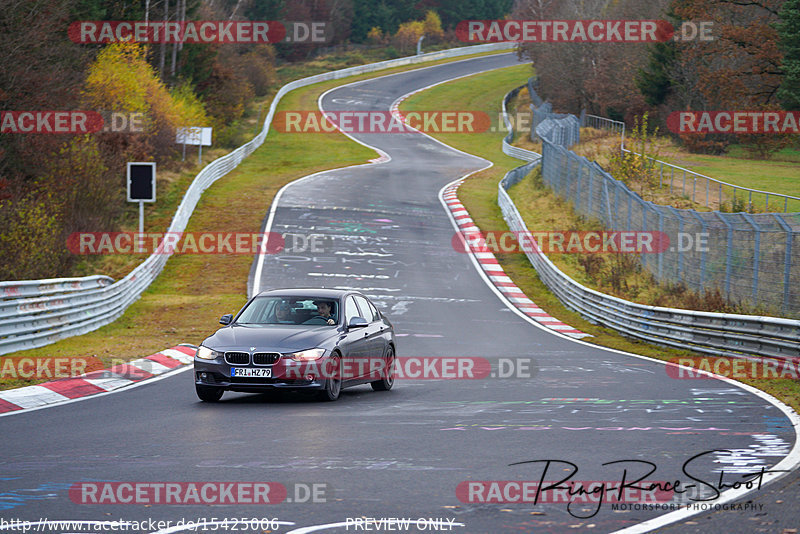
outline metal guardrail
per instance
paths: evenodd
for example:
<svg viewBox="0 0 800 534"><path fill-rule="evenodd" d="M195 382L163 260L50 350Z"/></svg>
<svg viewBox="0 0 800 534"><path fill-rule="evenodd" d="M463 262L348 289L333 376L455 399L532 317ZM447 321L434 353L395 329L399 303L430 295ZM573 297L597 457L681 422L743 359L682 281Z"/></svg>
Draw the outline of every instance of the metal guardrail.
<svg viewBox="0 0 800 534"><path fill-rule="evenodd" d="M625 123L621 121L617 121L596 115L582 113L581 118L581 126L591 128L608 130L621 135L624 145L625 127Z"/></svg>
<svg viewBox="0 0 800 534"><path fill-rule="evenodd" d="M506 102L515 97L524 86L511 90L504 100L502 111L502 117L506 128L509 133L504 138L502 142L502 151L507 155L520 159L530 161L538 161L541 156L535 153L512 145L515 134L511 120L509 118L506 108Z"/></svg>
<svg viewBox="0 0 800 534"><path fill-rule="evenodd" d="M526 251L526 255L544 283L566 306L576 311L591 321L614 329L628 336L663 345L721 356L743 357L800 358L800 321L781 318L705 312L643 305L601 293L586 287L575 281L558 269L537 246L534 250ZM511 231L531 234L507 192L508 188L520 181L542 162L541 156L526 150L529 154L524 158L530 162L507 173L498 185L498 203ZM502 109L505 116L507 102L515 95L519 88L504 96Z"/></svg>
<svg viewBox="0 0 800 534"><path fill-rule="evenodd" d="M65 293L73 291L81 291L105 286L114 282L111 277L100 275L95 275L79 278L61 278L55 279L0 282L0 299L40 296L57 293Z"/></svg>
<svg viewBox="0 0 800 534"><path fill-rule="evenodd" d="M114 283L107 277L97 277L6 282L0 284L0 355L46 345L64 338L89 332L114 321L131 305L160 273L171 254L158 250L125 277ZM203 192L217 180L232 170L263 143L268 133L273 116L282 97L292 90L317 83L375 71L382 69L474 54L513 48L515 43L495 43L445 50L337 70L293 81L280 88L273 100L261 131L254 139L228 154L212 162L200 171L186 192L166 232L182 233Z"/></svg>

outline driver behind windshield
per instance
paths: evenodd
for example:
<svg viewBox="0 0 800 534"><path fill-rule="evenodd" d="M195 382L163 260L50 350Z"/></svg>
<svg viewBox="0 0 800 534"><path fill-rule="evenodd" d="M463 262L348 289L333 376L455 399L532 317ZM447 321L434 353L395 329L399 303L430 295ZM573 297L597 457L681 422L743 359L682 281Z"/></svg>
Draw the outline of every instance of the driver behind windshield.
<svg viewBox="0 0 800 534"><path fill-rule="evenodd" d="M332 325L336 324L335 318L331 312L331 301L326 301L316 300L312 303L317 307L318 316L326 321L328 325Z"/></svg>

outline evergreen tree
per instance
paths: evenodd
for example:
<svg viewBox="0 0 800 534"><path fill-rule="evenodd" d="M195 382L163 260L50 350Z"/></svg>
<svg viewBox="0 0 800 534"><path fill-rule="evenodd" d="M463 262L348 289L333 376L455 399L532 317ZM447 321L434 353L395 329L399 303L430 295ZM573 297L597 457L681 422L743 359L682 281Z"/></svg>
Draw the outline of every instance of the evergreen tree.
<svg viewBox="0 0 800 534"><path fill-rule="evenodd" d="M657 106L663 103L669 94L673 83L670 73L671 67L674 63L677 56L677 50L673 41L663 43L656 43L650 47L648 64L644 69L640 69L636 77L636 85L649 105Z"/></svg>
<svg viewBox="0 0 800 534"><path fill-rule="evenodd" d="M776 26L779 36L779 44L784 56L782 65L783 79L777 93L777 97L785 109L795 111L800 109L800 0L787 0L783 5L779 14L781 20Z"/></svg>

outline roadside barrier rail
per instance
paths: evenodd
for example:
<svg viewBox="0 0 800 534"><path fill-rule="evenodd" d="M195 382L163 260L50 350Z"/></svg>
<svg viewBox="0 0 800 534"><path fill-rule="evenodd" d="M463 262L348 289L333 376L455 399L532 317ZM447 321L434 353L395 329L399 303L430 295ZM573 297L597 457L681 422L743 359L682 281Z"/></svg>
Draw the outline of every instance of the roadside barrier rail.
<svg viewBox="0 0 800 534"><path fill-rule="evenodd" d="M0 282L0 355L47 345L64 338L89 332L112 322L122 315L127 307L137 300L162 270L171 253L156 251L121 280L114 282L108 277L64 278L43 280ZM203 192L215 182L235 168L264 142L281 98L292 90L317 83L389 68L513 48L515 43L493 43L439 51L337 70L293 81L281 87L273 99L261 131L249 142L210 163L200 171L186 192L168 228L167 233L181 233L185 228Z"/></svg>

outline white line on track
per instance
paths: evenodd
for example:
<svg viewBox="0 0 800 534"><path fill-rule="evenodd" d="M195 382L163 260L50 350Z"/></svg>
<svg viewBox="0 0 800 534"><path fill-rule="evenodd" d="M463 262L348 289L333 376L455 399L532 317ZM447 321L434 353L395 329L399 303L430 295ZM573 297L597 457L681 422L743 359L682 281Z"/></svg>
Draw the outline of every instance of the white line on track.
<svg viewBox="0 0 800 534"><path fill-rule="evenodd" d="M271 231L275 213L278 207L281 197L285 190L304 181L326 173L367 166L384 164L392 160L391 156L379 148L370 145L354 137L337 126L338 130L353 141L378 153L380 157L380 161L376 163L359 164L329 169L305 176L284 185L275 196L272 202L266 224L262 233ZM376 80L434 68L444 65L449 65L494 56L482 56L478 58L469 58L437 65L433 65L396 73L394 73L349 83L331 88L320 95L318 99L318 107L321 112L325 112L322 103L323 98L330 92L344 88L366 83ZM249 298L260 292L263 267L266 254L258 253L256 260L256 268L253 278L252 288ZM467 76L483 72L487 72L494 69L487 69L466 75ZM476 157L466 153L458 151L469 156ZM453 149L442 143L447 148ZM494 54L500 56L505 54Z"/></svg>

